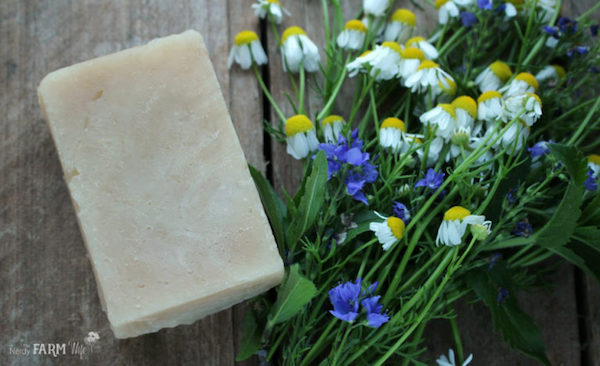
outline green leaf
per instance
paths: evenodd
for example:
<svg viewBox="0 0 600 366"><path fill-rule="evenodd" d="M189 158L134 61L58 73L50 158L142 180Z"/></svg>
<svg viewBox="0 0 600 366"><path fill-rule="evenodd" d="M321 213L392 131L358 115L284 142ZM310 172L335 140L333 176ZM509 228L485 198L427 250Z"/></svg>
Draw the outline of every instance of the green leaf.
<svg viewBox="0 0 600 366"><path fill-rule="evenodd" d="M246 311L243 323L243 335L240 347L240 351L236 357L236 361L239 362L247 359L253 355L259 350L262 343L262 336L265 326L265 320L260 321L256 319L256 315L252 309L248 308Z"/></svg>
<svg viewBox="0 0 600 366"><path fill-rule="evenodd" d="M356 237L361 234L370 230L369 226L371 222L376 221L381 221L381 218L376 215L373 211L366 211L357 214L353 219L353 221L358 226L354 228L347 231L347 234L345 239L344 244L349 243Z"/></svg>
<svg viewBox="0 0 600 366"><path fill-rule="evenodd" d="M267 324L267 328L271 328L275 324L283 322L291 318L302 310L302 308L318 293L317 289L313 283L299 273L299 265L295 264L290 266L288 274L278 292L277 299L270 311Z"/></svg>
<svg viewBox="0 0 600 366"><path fill-rule="evenodd" d="M506 199L506 195L511 189L516 188L524 181L528 174L530 169L531 163L530 159L526 159L513 169L503 178L488 207L485 213L486 217L493 222L498 222L501 216L503 203Z"/></svg>
<svg viewBox="0 0 600 366"><path fill-rule="evenodd" d="M510 346L539 361L546 365L551 365L546 355L544 342L541 332L531 317L522 311L518 306L512 292L509 292L509 296L503 303L497 302L498 287L511 285L497 282L506 281L506 271L503 271L501 267L497 265L491 272L480 268L470 271L466 276L467 283L474 291L478 298L486 304L491 313L494 325L496 331L500 330L504 339ZM497 270L501 272L494 274L489 273Z"/></svg>
<svg viewBox="0 0 600 366"><path fill-rule="evenodd" d="M576 241L559 248L554 248L551 250L573 264L577 266L589 275L600 281L600 252L598 246L600 242L594 242L595 246L586 245L576 240Z"/></svg>
<svg viewBox="0 0 600 366"><path fill-rule="evenodd" d="M587 162L583 155L579 150L572 146L561 144L548 144L548 146L553 155L562 163L573 180L578 187L582 186L587 177Z"/></svg>
<svg viewBox="0 0 600 366"><path fill-rule="evenodd" d="M324 200L324 193L326 186L328 175L328 170L326 157L324 151L319 151L313 162L312 170L306 181L304 188L304 192L299 200L297 211L291 221L286 237L288 241L288 246L293 249L306 230L312 226L321 210Z"/></svg>
<svg viewBox="0 0 600 366"><path fill-rule="evenodd" d="M250 172L258 191L266 213L272 226L277 243L281 253L285 243L284 219L288 213L285 205L266 178L257 169L250 165L248 165Z"/></svg>

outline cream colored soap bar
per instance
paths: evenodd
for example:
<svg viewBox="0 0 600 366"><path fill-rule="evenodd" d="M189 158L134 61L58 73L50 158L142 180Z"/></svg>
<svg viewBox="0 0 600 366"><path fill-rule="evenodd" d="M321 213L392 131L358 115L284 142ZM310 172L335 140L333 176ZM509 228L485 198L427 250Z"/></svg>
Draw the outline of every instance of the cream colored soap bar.
<svg viewBox="0 0 600 366"><path fill-rule="evenodd" d="M147 44L55 71L44 78L38 89L39 99L55 142L83 236L95 274L102 303L116 337L124 338L189 323L254 296L278 284L283 275L283 265L229 115L201 35L193 30L181 34L154 40Z"/></svg>

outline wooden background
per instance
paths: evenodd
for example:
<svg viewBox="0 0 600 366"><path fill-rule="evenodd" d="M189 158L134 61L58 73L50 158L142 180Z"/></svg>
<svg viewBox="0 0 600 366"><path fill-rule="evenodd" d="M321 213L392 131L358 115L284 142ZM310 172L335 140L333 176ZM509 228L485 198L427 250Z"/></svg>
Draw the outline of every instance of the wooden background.
<svg viewBox="0 0 600 366"><path fill-rule="evenodd" d="M65 0L1 0L0 5L0 326L0 365L232 365L238 349L244 304L208 317L194 324L126 340L116 340L112 335L98 298L96 287L52 140L37 103L36 88L42 77L57 68L144 43L154 38L194 28L203 34L223 92L248 161L261 168L276 185L284 185L289 192L298 184L300 165L286 154L283 146L273 142L262 130L262 118L274 119L251 73L227 68L227 57L234 35L245 28L257 31L268 46L270 63L264 70L275 98L283 103L283 91L290 91L272 36L251 12L251 0L141 0L137 1ZM600 291L597 285L568 266L563 266L555 277L556 287L522 296L522 303L541 325L548 347L548 353L554 365L600 365ZM535 363L506 347L492 331L489 315L481 306L462 304L459 309L459 324L463 332L465 351L475 353L474 365L531 365ZM81 340L90 331L98 331L101 338L94 351L82 360L70 355L60 357L11 355L9 349L35 343L64 343ZM323 38L321 2L316 0L282 2L293 15L285 18L283 26L298 25L307 29L309 36L322 44ZM433 323L428 332L429 355L434 358L453 344L444 323ZM578 14L593 4L594 0L564 0L565 14ZM347 19L354 17L360 7L360 0L347 0L343 2ZM435 20L435 13L417 13L423 30ZM309 99L309 109L314 112L320 105L312 95ZM414 8L407 0L401 0L395 6ZM255 357L243 364L259 365ZM291 115L290 107L283 111Z"/></svg>

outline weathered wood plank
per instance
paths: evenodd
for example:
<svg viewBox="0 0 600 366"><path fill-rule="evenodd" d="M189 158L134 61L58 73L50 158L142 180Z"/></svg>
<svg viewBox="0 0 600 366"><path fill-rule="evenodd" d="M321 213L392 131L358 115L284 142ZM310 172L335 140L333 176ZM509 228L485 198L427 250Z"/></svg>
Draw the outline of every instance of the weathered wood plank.
<svg viewBox="0 0 600 366"><path fill-rule="evenodd" d="M38 342L50 343L81 342L88 331L99 331L101 339L94 352L87 356L87 364L153 364L226 365L234 363L234 325L239 311L226 310L195 323L128 340L115 340L101 309L91 268L86 255L51 137L37 105L36 88L42 77L57 68L147 42L153 38L193 28L203 33L225 97L231 102L232 116L248 160L258 166L262 166L262 139L260 98L254 81L234 70L231 78L227 68L227 57L231 40L230 33L250 19L249 0L242 4L238 1L201 0L173 2L159 0L127 3L116 1L51 1L29 2L13 0L0 2L0 48L2 97L0 107L6 117L0 125L1 172L0 177L0 280L0 364L49 364L57 361L43 356L15 356L9 354L9 347ZM75 355L58 358L61 364L82 364ZM239 91L245 91L245 100Z"/></svg>

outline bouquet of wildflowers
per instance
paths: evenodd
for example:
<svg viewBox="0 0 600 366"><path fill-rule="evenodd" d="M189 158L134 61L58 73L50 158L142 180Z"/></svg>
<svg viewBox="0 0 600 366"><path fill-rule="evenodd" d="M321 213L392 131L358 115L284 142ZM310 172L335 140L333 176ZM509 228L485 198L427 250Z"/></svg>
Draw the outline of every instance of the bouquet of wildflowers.
<svg viewBox="0 0 600 366"><path fill-rule="evenodd" d="M249 30L237 34L229 62L254 71L279 120L265 125L274 138L286 144L289 155L304 162L305 174L297 193L280 196L259 171L251 169L286 267L286 276L275 296L267 295L254 299L246 317L241 360L257 352L273 364L308 365L343 365L423 364L423 330L430 319L447 317L452 327L457 349L437 359L439 365L467 365L473 357L463 351L453 305L461 298L480 300L488 306L496 328L510 345L545 364L549 364L539 328L519 307L514 293L540 279L539 264L553 257L567 260L597 279L600 275L600 154L600 98L597 94L599 57L598 28L588 17L600 4L573 20L560 15L561 0L428 0L438 13L440 22L430 36L415 34L418 17L411 10L394 8L389 0L364 0L358 19L343 19L340 0L323 0L326 30L325 61L308 33L299 27L277 28L286 12L278 0L261 0L253 5L256 15L268 21L279 46L285 72L290 74L296 94L287 98L297 115L285 115L262 81L259 67L268 61L258 36ZM322 97L321 108L313 115L305 115L305 91L308 85ZM353 100L337 100L345 83L355 84ZM334 112L334 105L345 106Z"/></svg>

